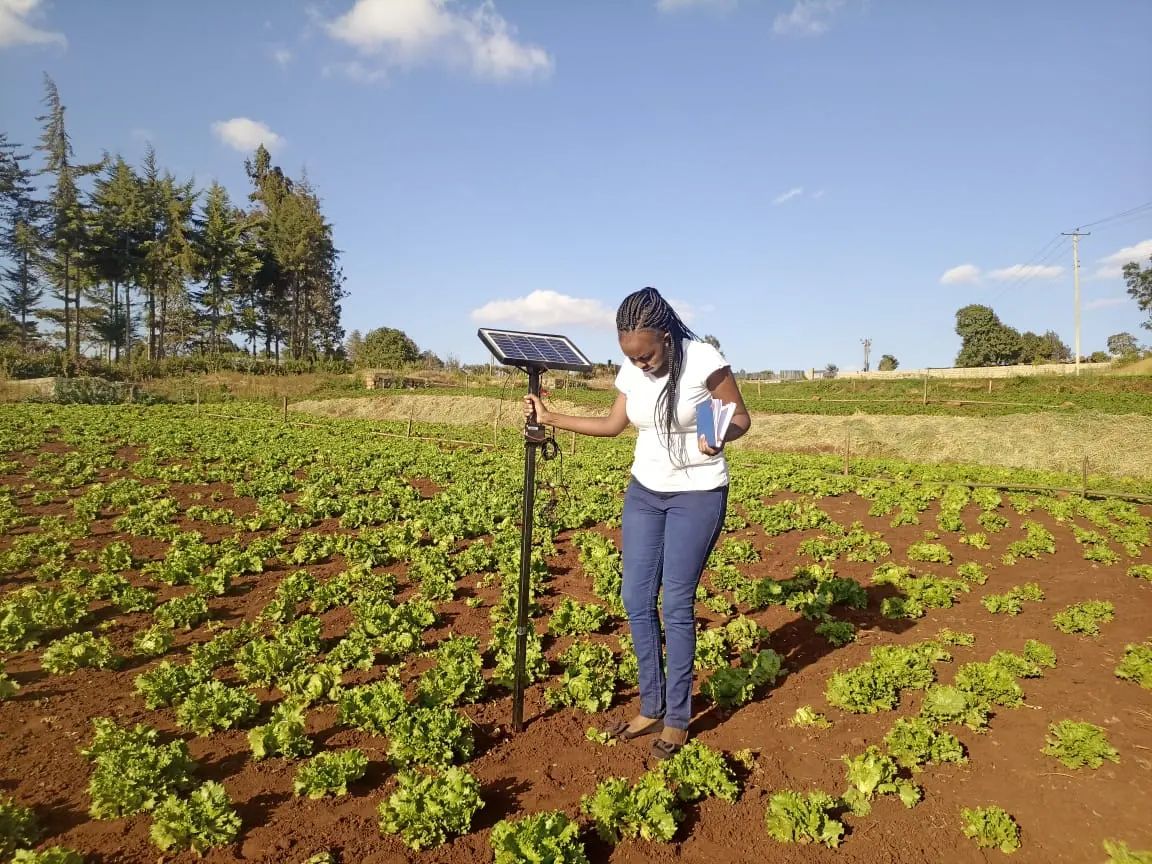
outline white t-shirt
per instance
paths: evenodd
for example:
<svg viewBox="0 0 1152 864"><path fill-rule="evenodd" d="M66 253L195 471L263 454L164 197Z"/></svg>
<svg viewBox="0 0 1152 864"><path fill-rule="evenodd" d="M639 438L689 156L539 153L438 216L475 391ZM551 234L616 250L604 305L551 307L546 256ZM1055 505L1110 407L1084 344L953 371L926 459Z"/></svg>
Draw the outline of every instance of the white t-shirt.
<svg viewBox="0 0 1152 864"><path fill-rule="evenodd" d="M681 372L676 410L676 420L670 440L664 436L656 417L657 401L668 379L667 374L658 378L642 371L625 360L615 380L615 387L627 397L627 417L638 430L632 473L638 482L652 491L669 492L716 489L728 483L728 469L723 453L710 457L699 450L696 433L696 406L712 397L706 382L715 371L728 367L729 363L717 349L708 343L684 339L684 366Z"/></svg>

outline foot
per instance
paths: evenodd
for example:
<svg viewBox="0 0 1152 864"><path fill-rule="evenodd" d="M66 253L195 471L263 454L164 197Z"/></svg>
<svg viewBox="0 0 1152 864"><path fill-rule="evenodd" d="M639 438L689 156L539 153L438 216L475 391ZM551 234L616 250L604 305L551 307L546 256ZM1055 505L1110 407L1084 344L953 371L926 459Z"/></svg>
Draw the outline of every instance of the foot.
<svg viewBox="0 0 1152 864"><path fill-rule="evenodd" d="M610 726L606 731L613 737L628 740L657 732L662 728L662 720L658 718L650 718L643 715L638 715L629 721L618 721Z"/></svg>
<svg viewBox="0 0 1152 864"><path fill-rule="evenodd" d="M659 760L667 759L675 755L687 742L689 738L688 731L665 726L662 731L660 737L655 740L651 746L652 755Z"/></svg>

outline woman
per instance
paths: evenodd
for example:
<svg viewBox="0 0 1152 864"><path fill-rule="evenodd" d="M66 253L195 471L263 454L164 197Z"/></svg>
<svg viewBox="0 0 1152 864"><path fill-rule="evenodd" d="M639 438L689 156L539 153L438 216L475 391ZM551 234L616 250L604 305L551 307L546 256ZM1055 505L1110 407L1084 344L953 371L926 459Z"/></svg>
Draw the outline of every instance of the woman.
<svg viewBox="0 0 1152 864"><path fill-rule="evenodd" d="M545 425L590 436L615 437L631 422L638 430L632 472L623 507L623 596L639 666L641 712L629 721L616 723L608 732L625 739L661 732L652 745L653 755L662 760L674 754L688 741L696 636L693 601L702 570L723 526L728 494L728 472L722 446L746 433L751 422L729 365L717 349L693 334L654 287L630 294L617 309L618 344L631 365L623 364L615 381L618 393L608 417L577 417L550 413L537 396L525 396L525 413ZM724 440L712 449L703 436L695 437L696 406L714 396L736 407ZM663 640L657 601L663 587Z"/></svg>

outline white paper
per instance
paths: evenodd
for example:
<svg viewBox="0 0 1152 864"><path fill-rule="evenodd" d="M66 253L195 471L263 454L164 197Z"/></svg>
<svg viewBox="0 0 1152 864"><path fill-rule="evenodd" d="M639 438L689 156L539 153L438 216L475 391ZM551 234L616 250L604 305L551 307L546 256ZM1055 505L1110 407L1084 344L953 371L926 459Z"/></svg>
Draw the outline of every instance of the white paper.
<svg viewBox="0 0 1152 864"><path fill-rule="evenodd" d="M712 440L718 443L722 443L735 411L734 403L723 403L719 398L712 398L710 402L713 424L713 435Z"/></svg>

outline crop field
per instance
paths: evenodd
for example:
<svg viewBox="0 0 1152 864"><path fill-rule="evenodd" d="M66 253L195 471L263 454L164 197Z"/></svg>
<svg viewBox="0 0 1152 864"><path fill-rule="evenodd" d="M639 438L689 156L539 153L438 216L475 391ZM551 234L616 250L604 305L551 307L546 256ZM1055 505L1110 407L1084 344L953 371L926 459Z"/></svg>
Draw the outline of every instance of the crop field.
<svg viewBox="0 0 1152 864"><path fill-rule="evenodd" d="M991 488L994 484L1070 485L1066 476L859 459L846 477L837 458L734 452L730 513L699 590L694 743L663 766L648 759L648 739L613 742L601 730L638 710L634 663L620 601L619 518L631 455L629 441L589 442L540 468L524 732L510 730L514 597L519 562L522 449L509 437L495 449L378 436L381 424L346 420L292 426L266 406L231 404L245 419L212 418L187 407L6 406L0 416L0 860L37 864L254 861L293 864L464 862L928 862L1149 862L1152 836L1152 507L1125 501ZM1148 494L1152 486L1129 478L1122 488Z"/></svg>

